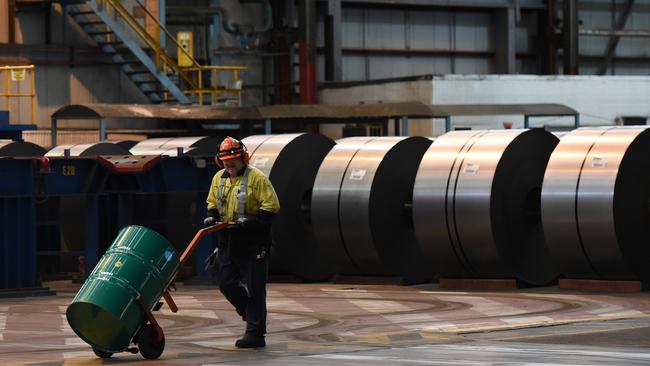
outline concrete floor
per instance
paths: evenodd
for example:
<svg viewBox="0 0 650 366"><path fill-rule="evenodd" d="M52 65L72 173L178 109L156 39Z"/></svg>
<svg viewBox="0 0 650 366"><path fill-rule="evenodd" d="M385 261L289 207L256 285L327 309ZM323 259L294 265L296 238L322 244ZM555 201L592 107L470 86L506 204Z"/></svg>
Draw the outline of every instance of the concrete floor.
<svg viewBox="0 0 650 366"><path fill-rule="evenodd" d="M35 365L78 365L139 363L173 365L371 365L523 365L650 365L650 293L613 294L572 292L549 288L491 292L485 291L439 291L432 287L416 287L315 284L269 284L269 333L264 350L237 350L233 344L243 331L245 325L215 288L180 286L174 297L181 310L174 315L164 307L156 316L165 332L167 348L159 361L144 361L140 355L118 354L107 360L97 359L89 347L72 332L65 319L65 310L79 286L66 282L48 284L58 292L56 296L21 299L0 299L0 364Z"/></svg>

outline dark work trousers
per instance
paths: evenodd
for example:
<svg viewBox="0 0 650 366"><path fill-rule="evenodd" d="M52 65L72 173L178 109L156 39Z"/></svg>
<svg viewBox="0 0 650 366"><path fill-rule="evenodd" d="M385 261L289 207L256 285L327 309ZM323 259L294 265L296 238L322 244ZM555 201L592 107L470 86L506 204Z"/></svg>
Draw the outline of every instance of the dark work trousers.
<svg viewBox="0 0 650 366"><path fill-rule="evenodd" d="M231 257L226 250L219 250L219 266L218 279L220 291L235 308L238 314L246 319L246 334L257 336L264 336L266 332L266 320L267 316L266 299L266 287L268 272L268 255L257 259L256 254L240 257Z"/></svg>

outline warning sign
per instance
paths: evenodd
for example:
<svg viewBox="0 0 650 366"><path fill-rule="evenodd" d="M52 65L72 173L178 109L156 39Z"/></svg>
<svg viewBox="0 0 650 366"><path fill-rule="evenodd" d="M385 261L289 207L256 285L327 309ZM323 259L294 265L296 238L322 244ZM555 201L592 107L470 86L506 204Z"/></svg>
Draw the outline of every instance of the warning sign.
<svg viewBox="0 0 650 366"><path fill-rule="evenodd" d="M25 80L26 74L26 70L24 69L19 69L17 70L11 70L11 80L14 81L20 81Z"/></svg>
<svg viewBox="0 0 650 366"><path fill-rule="evenodd" d="M179 45L178 52L178 65L182 67L189 67L193 66L193 60L192 62L193 54L193 32L185 31L178 31L177 34L177 41Z"/></svg>

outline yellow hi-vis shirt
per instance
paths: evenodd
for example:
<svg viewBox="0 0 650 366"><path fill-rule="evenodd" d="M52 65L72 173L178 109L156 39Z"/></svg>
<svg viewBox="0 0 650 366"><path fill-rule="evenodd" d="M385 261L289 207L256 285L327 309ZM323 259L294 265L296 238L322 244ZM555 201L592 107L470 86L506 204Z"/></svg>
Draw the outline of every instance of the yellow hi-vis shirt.
<svg viewBox="0 0 650 366"><path fill-rule="evenodd" d="M256 214L259 210L264 210L273 213L277 213L280 208L279 200L273 187L269 179L265 176L263 172L253 166L249 166L248 180L247 185L247 197L244 207L246 215ZM242 183L243 175L239 175L235 179L232 183L230 178L225 179L223 190L224 203L223 204L223 212L220 212L225 221L237 221L238 201L237 195ZM223 168L214 175L206 201L208 206L208 210L219 210L218 200L219 186L221 178L225 171Z"/></svg>

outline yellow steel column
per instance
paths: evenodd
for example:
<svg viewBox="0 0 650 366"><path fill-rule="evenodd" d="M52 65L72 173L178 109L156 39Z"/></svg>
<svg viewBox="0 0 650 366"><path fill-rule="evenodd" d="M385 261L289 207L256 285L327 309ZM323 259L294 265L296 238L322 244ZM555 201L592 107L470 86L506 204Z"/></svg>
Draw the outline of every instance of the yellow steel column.
<svg viewBox="0 0 650 366"><path fill-rule="evenodd" d="M35 69L33 65L30 69L31 69L31 97L30 95L31 103L31 123L35 125Z"/></svg>
<svg viewBox="0 0 650 366"><path fill-rule="evenodd" d="M217 78L217 71L215 68L211 68L211 74L213 81L212 83L211 102L212 105L216 104L215 96L219 95L218 94L217 85L218 85Z"/></svg>
<svg viewBox="0 0 650 366"><path fill-rule="evenodd" d="M9 111L10 109L10 86L11 88L10 81L10 70L6 69L4 71L6 75L6 95L5 93L6 101L6 110Z"/></svg>
<svg viewBox="0 0 650 366"><path fill-rule="evenodd" d="M155 46L156 54L156 64L157 68L160 68L161 64L162 55L160 38L160 26L156 23L156 34L154 42Z"/></svg>
<svg viewBox="0 0 650 366"><path fill-rule="evenodd" d="M203 88L202 75L202 71L200 67L198 69L198 97L199 105L202 105L203 103Z"/></svg>
<svg viewBox="0 0 650 366"><path fill-rule="evenodd" d="M241 90L242 89L238 88L236 90L238 107L241 107ZM234 75L235 85L237 85L237 81L239 80L239 71L236 69L232 71Z"/></svg>
<svg viewBox="0 0 650 366"><path fill-rule="evenodd" d="M109 1L111 0L105 0L104 3L104 9L106 14L109 15L110 13L110 6ZM107 42L111 42L113 41L112 37L113 38L111 34L107 34L107 38L106 40ZM107 24L106 26L106 30L107 32L111 31L109 26Z"/></svg>
<svg viewBox="0 0 650 366"><path fill-rule="evenodd" d="M163 91L163 100L166 104L168 101L168 90L165 88ZM167 63L163 64L163 73L166 75L168 75ZM164 88L164 87L161 83L160 85Z"/></svg>

